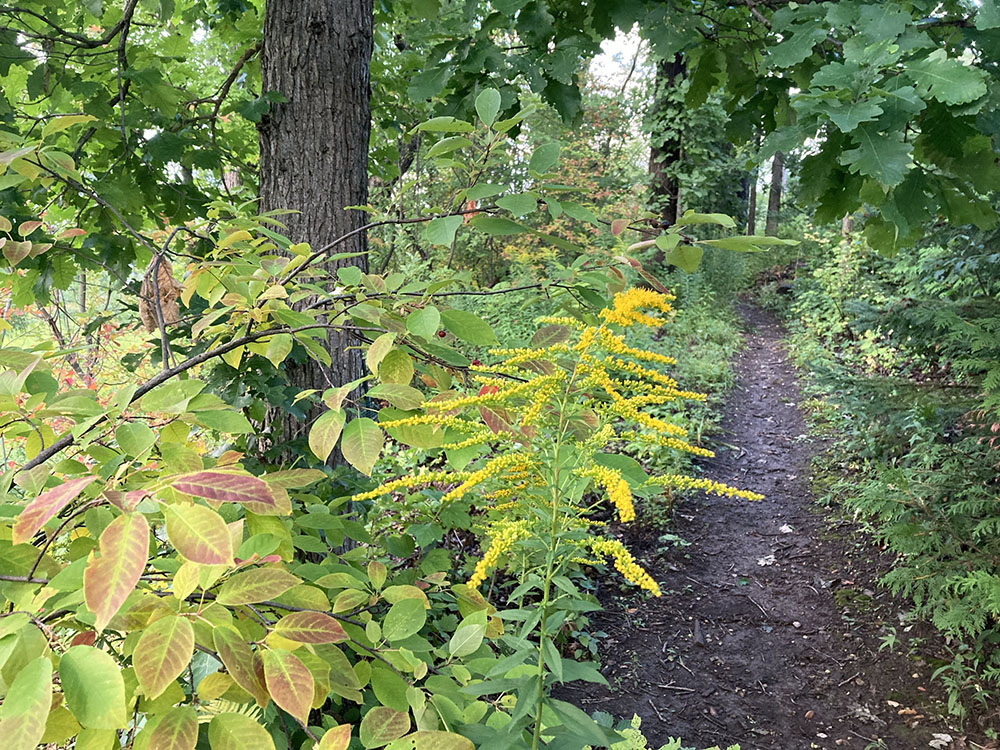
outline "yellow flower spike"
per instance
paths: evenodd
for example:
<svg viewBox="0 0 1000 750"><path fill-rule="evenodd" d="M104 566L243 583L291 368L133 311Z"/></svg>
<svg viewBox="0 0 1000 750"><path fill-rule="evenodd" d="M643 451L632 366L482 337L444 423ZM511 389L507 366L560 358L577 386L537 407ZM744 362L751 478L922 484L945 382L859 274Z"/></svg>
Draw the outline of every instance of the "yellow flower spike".
<svg viewBox="0 0 1000 750"><path fill-rule="evenodd" d="M600 539L595 539L590 542L592 552L602 558L611 557L617 570L621 573L626 580L642 589L646 590L658 597L662 594L657 583L635 560L629 551L618 540Z"/></svg>
<svg viewBox="0 0 1000 750"><path fill-rule="evenodd" d="M598 330L601 345L608 351L614 354L631 356L640 360L662 364L666 366L673 366L677 364L677 360L666 355L628 346L624 338L603 327Z"/></svg>
<svg viewBox="0 0 1000 750"><path fill-rule="evenodd" d="M593 479L596 483L604 488L610 500L617 510L620 522L629 522L635 519L635 510L631 491L628 484L617 470L607 467L593 465L579 472L580 476Z"/></svg>
<svg viewBox="0 0 1000 750"><path fill-rule="evenodd" d="M675 474L661 476L652 478L645 484L653 486L659 486L680 489L697 489L721 496L745 499L749 501L758 501L764 499L763 495L751 491L743 490L718 482L703 478L697 478Z"/></svg>
<svg viewBox="0 0 1000 750"><path fill-rule="evenodd" d="M518 521L501 521L491 529L491 542L476 566L473 573L468 582L469 586L476 587L483 583L489 571L495 568L501 556L512 548L519 539L527 535L527 521L522 520Z"/></svg>
<svg viewBox="0 0 1000 750"><path fill-rule="evenodd" d="M437 472L425 472L391 481L367 492L359 493L352 496L351 501L361 501L391 494L401 489L408 489L420 485L444 482L461 482L469 476L467 472L439 471Z"/></svg>
<svg viewBox="0 0 1000 750"><path fill-rule="evenodd" d="M451 502L461 497L474 487L503 472L514 467L523 470L532 464L523 456L516 453L509 453L497 456L486 463L482 468L467 475L465 481L445 494L441 499L442 503Z"/></svg>

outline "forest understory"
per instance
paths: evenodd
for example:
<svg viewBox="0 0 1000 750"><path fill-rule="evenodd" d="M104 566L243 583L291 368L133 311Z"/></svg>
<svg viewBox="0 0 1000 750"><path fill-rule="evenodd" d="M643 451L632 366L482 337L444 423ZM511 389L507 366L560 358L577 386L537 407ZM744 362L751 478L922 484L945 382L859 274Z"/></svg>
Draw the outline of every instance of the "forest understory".
<svg viewBox="0 0 1000 750"><path fill-rule="evenodd" d="M562 688L563 695L587 711L604 710L618 717L636 714L652 748L678 737L698 747L739 745L744 750L784 750L842 748L903 750L997 748L972 715L962 731L946 715L942 686L931 679L942 638L924 624L909 628L892 649L882 647L889 627L901 629L908 602L887 592L878 579L890 568L890 555L838 508L818 506L813 490L814 459L824 451L825 439L811 433L796 370L787 357L786 332L774 315L744 301L738 307L744 330L743 347L732 364L737 379L723 407L720 428L707 441L717 456L698 460L699 468L711 479L761 492L766 499L750 503L699 493L679 501L667 537L645 524L623 530L627 543L668 587L660 599L640 603L610 582L600 595L607 610L595 619L592 629L608 633L600 648L607 688L579 683Z"/></svg>

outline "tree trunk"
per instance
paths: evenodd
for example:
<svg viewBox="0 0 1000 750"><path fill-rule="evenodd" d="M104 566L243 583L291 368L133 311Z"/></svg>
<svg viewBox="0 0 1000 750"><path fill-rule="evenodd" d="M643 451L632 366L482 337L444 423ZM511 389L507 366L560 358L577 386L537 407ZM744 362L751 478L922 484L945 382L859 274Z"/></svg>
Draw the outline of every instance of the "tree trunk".
<svg viewBox="0 0 1000 750"><path fill-rule="evenodd" d="M680 119L684 111L677 97L676 89L685 74L685 62L679 53L671 60L659 60L656 65L656 77L654 87L654 98L651 114L653 118L649 166L652 201L651 209L659 213L664 227L675 223L678 217L680 188L676 173L676 167L682 159L681 124Z"/></svg>
<svg viewBox="0 0 1000 750"><path fill-rule="evenodd" d="M765 234L770 236L777 235L784 174L784 156L780 151L774 154L772 162L772 170L766 218Z"/></svg>
<svg viewBox="0 0 1000 750"><path fill-rule="evenodd" d="M755 167L750 173L747 203L747 211L746 234L751 236L756 234L757 193L758 171Z"/></svg>
<svg viewBox="0 0 1000 750"><path fill-rule="evenodd" d="M854 232L854 223L853 214L847 212L842 219L841 233L843 237L848 237Z"/></svg>
<svg viewBox="0 0 1000 750"><path fill-rule="evenodd" d="M279 92L287 101L273 104L259 127L261 210L290 209L300 212L281 217L293 242L308 242L315 249L364 225L364 213L343 208L368 202L367 160L370 129L370 89L369 70L373 41L373 0L267 0L261 61L263 92ZM333 362L328 368L312 361L284 368L291 385L298 389L326 389L361 377L364 370L363 359L353 340L331 331L326 344ZM282 411L268 419L272 445L286 446L306 432L309 423ZM338 247L338 252L364 253L367 249L367 239L362 235ZM341 265L357 265L367 272L367 255L326 264L326 271Z"/></svg>

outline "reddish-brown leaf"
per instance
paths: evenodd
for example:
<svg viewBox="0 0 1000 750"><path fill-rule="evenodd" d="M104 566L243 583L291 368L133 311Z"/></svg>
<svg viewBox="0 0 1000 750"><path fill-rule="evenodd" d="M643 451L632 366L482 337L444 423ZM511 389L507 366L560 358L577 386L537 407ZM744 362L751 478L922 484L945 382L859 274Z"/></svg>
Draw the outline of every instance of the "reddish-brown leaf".
<svg viewBox="0 0 1000 750"><path fill-rule="evenodd" d="M185 618L177 616L168 616L157 620L143 631L133 653L132 660L138 682L145 696L149 699L155 699L187 668L194 651L194 631L189 621Z"/></svg>
<svg viewBox="0 0 1000 750"><path fill-rule="evenodd" d="M91 483L97 479L94 475L71 480L44 492L29 503L21 512L14 525L12 535L12 543L16 545L29 541L46 522L57 514L71 502Z"/></svg>
<svg viewBox="0 0 1000 750"><path fill-rule="evenodd" d="M261 675L255 669L254 654L246 640L234 630L227 627L222 626L214 628L213 634L214 644L221 660L226 669L235 682L252 696L262 708L268 703L268 692Z"/></svg>
<svg viewBox="0 0 1000 750"><path fill-rule="evenodd" d="M99 539L99 555L88 560L84 573L84 596L88 609L96 615L95 630L101 632L136 586L147 562L149 538L149 527L144 515L137 513L120 515L106 527Z"/></svg>
<svg viewBox="0 0 1000 750"><path fill-rule="evenodd" d="M273 631L282 637L295 642L316 644L325 643L338 643L349 639L348 635L336 619L322 612L304 611L290 614L284 617L275 624Z"/></svg>
<svg viewBox="0 0 1000 750"><path fill-rule="evenodd" d="M279 649L270 649L262 653L264 674L268 692L276 704L303 724L307 723L313 697L314 679L308 668L291 652Z"/></svg>
<svg viewBox="0 0 1000 750"><path fill-rule="evenodd" d="M170 486L179 492L217 502L234 502L244 505L253 512L265 514L272 513L278 510L276 499L268 483L252 475L230 471L207 470L180 476L173 481Z"/></svg>

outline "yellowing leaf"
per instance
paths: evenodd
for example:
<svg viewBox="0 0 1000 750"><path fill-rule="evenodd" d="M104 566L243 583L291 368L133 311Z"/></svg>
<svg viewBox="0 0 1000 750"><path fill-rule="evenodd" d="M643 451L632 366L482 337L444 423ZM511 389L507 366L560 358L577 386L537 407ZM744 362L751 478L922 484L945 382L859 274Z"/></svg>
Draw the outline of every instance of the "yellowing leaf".
<svg viewBox="0 0 1000 750"><path fill-rule="evenodd" d="M93 729L122 729L127 723L124 682L120 667L109 654L92 646L78 645L70 648L62 656L59 665L59 677L65 696L67 706L83 727Z"/></svg>
<svg viewBox="0 0 1000 750"><path fill-rule="evenodd" d="M0 708L0 737L4 750L34 750L41 740L44 732L52 698L52 667L48 657L40 656L29 662L17 672Z"/></svg>
<svg viewBox="0 0 1000 750"><path fill-rule="evenodd" d="M255 569L236 574L224 582L217 597L219 603L228 606L234 606L271 600L302 582L299 578L279 568L268 567Z"/></svg>
<svg viewBox="0 0 1000 750"><path fill-rule="evenodd" d="M98 477L90 476L66 482L43 493L30 502L19 515L14 525L12 533L12 543L16 545L29 541L46 522L57 514L78 496L82 490Z"/></svg>
<svg viewBox="0 0 1000 750"><path fill-rule="evenodd" d="M274 625L274 632L286 639L300 643L336 643L348 640L348 636L337 620L329 615L321 612L304 611L291 613L280 620Z"/></svg>
<svg viewBox="0 0 1000 750"><path fill-rule="evenodd" d="M317 750L347 750L349 746L351 737L351 725L346 724L342 724L329 729L323 736L318 745Z"/></svg>
<svg viewBox="0 0 1000 750"><path fill-rule="evenodd" d="M197 563L208 565L231 565L233 560L233 547L231 534L223 518L213 510L205 506L193 504L165 506L164 511L167 535L170 542L185 559Z"/></svg>
<svg viewBox="0 0 1000 750"><path fill-rule="evenodd" d="M149 699L157 698L187 667L194 652L194 631L189 621L185 618L177 616L168 616L155 621L143 631L132 657L137 680L145 696Z"/></svg>
<svg viewBox="0 0 1000 750"><path fill-rule="evenodd" d="M44 138L51 134L59 132L79 123L94 121L97 118L92 115L84 114L79 115L67 115L55 117L48 120L42 128L42 137Z"/></svg>
<svg viewBox="0 0 1000 750"><path fill-rule="evenodd" d="M252 240L252 235L247 230L237 230L225 236L217 245L217 249L224 249L232 245L237 242Z"/></svg>
<svg viewBox="0 0 1000 750"><path fill-rule="evenodd" d="M373 748L381 746L406 734L410 728L410 720L408 714L383 706L379 706L370 710L364 717L360 725L359 734L362 743L365 748Z"/></svg>
<svg viewBox="0 0 1000 750"><path fill-rule="evenodd" d="M209 743L212 750L274 750L274 743L266 729L251 718L242 714L232 713L225 713L214 716L209 725Z"/></svg>
<svg viewBox="0 0 1000 750"><path fill-rule="evenodd" d="M312 451L321 461L326 462L340 436L346 420L346 416L342 409L325 411L313 424L309 431L308 440L309 446Z"/></svg>
<svg viewBox="0 0 1000 750"><path fill-rule="evenodd" d="M198 724L196 712L189 706L178 706L165 713L150 737L148 750L194 750L198 736Z"/></svg>
<svg viewBox="0 0 1000 750"><path fill-rule="evenodd" d="M144 516L138 513L128 513L118 517L105 528L99 539L99 555L88 560L84 573L84 596L88 609L95 614L95 631L101 632L136 586L147 562L149 538L149 526Z"/></svg>
<svg viewBox="0 0 1000 750"><path fill-rule="evenodd" d="M386 750L476 750L474 745L468 738L449 732L424 730L413 733L394 741L388 745Z"/></svg>
<svg viewBox="0 0 1000 750"><path fill-rule="evenodd" d="M370 475L373 467L379 456L384 444L384 437L382 431L375 422L368 418L359 418L351 421L344 429L341 444L341 450L346 460L353 466L366 475Z"/></svg>
<svg viewBox="0 0 1000 750"><path fill-rule="evenodd" d="M260 706L264 707L268 701L268 693L262 677L255 668L253 651L242 635L230 628L222 626L216 628L213 632L213 639L216 650L223 664L234 681L238 685L251 694Z"/></svg>
<svg viewBox="0 0 1000 750"><path fill-rule="evenodd" d="M268 692L277 705L304 724L307 723L313 695L314 681L311 672L292 652L279 649L270 649L263 652L262 657L266 684Z"/></svg>

